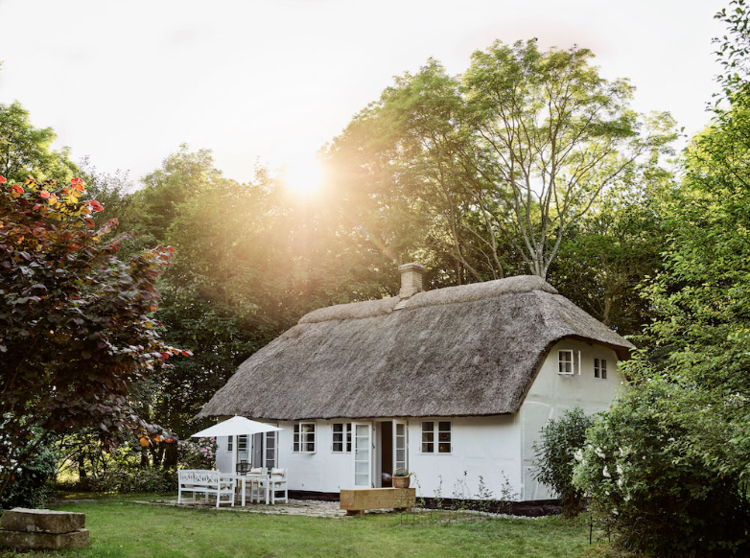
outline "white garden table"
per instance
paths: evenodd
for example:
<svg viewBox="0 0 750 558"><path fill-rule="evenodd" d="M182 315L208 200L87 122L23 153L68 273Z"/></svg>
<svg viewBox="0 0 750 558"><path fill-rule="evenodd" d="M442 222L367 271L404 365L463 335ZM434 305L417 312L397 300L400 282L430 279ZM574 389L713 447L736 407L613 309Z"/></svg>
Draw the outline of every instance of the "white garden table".
<svg viewBox="0 0 750 558"><path fill-rule="evenodd" d="M229 474L225 476L234 478L238 487L239 485L241 492L241 506L246 507L246 485L248 482L252 488L252 483L257 482L260 488L265 488L265 504L269 505L269 488L268 475L248 473L246 474ZM251 503L252 501L252 493L251 495Z"/></svg>

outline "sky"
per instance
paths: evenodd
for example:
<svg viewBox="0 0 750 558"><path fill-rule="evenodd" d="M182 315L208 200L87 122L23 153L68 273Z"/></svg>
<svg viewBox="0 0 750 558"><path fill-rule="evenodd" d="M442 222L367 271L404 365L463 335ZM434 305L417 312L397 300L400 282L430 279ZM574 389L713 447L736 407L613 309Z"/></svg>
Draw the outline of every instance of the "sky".
<svg viewBox="0 0 750 558"><path fill-rule="evenodd" d="M730 0L377 0L127 0L0 0L0 103L20 102L30 113L34 127L52 127L59 136L54 147L69 146L74 162L87 156L100 172L128 171L134 181L159 167L161 161L185 142L192 149L212 149L216 165L228 178L250 181L258 161L272 169L306 170L318 150L342 132L353 116L371 102L403 72L416 72L431 56L442 62L452 75L467 69L472 51L487 49L495 39L508 43L538 37L540 48L581 46L592 50L602 75L608 79L629 78L637 89L633 105L638 112L670 111L688 135L701 130L710 118L704 107L717 88L713 77L720 72L711 39L724 33L723 25L712 17Z"/></svg>

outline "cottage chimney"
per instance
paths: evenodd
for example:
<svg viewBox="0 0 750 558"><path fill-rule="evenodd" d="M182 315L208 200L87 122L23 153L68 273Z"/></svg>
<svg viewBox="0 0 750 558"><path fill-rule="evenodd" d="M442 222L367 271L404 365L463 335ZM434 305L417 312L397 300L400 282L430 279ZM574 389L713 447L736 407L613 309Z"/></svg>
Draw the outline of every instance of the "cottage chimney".
<svg viewBox="0 0 750 558"><path fill-rule="evenodd" d="M398 296L403 300L409 298L415 294L423 291L423 278L424 268L422 265L415 263L410 263L399 266L398 270L401 274L401 288Z"/></svg>

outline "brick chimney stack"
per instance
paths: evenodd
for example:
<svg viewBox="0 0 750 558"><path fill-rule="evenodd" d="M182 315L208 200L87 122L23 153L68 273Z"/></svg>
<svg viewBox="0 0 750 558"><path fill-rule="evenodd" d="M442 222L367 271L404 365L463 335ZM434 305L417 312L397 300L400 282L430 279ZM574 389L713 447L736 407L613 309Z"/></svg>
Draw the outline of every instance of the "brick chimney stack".
<svg viewBox="0 0 750 558"><path fill-rule="evenodd" d="M399 266L398 270L401 274L401 288L398 296L402 299L407 299L415 294L423 291L423 278L424 268L422 265L415 263L410 263Z"/></svg>

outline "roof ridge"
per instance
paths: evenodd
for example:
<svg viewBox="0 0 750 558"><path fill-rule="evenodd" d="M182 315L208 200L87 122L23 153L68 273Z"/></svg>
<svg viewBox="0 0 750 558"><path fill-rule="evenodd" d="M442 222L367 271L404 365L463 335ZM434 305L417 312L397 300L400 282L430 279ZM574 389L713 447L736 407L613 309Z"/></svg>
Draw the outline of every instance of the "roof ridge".
<svg viewBox="0 0 750 558"><path fill-rule="evenodd" d="M310 312L299 319L298 324L322 322L332 320L340 320L368 318L391 313L395 310L406 310L429 306L469 302L506 295L537 291L542 291L552 294L559 294L557 290L539 276L531 275L520 275L485 282L446 287L417 293L406 299L402 299L398 296L380 299L342 304L321 308Z"/></svg>

